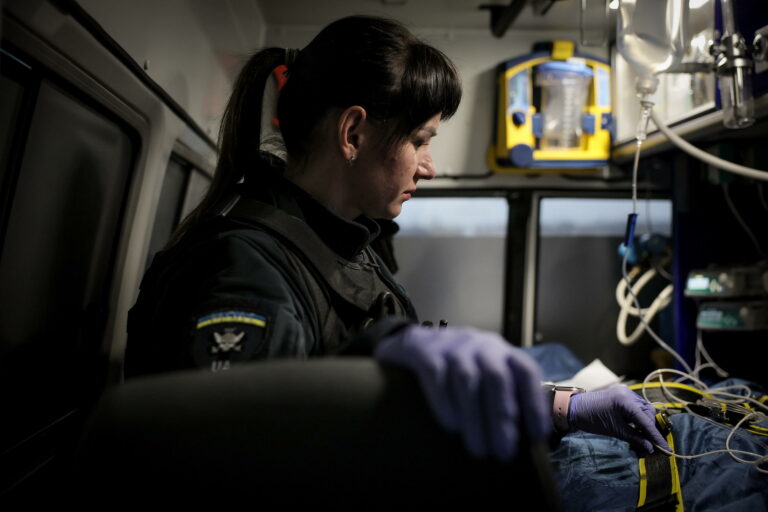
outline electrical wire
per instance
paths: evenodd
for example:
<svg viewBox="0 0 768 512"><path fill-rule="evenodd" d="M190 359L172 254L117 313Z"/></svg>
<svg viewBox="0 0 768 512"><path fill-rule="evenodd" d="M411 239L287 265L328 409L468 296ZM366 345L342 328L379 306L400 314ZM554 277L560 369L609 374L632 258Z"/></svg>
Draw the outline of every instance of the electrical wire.
<svg viewBox="0 0 768 512"><path fill-rule="evenodd" d="M693 372L692 372L694 376L698 377L702 369L713 368L719 377L724 378L728 376L728 372L724 370L716 364L704 347L702 338L703 334L701 329L697 329L697 341L695 355L695 364ZM703 364L701 362L701 355L703 355L707 362Z"/></svg>
<svg viewBox="0 0 768 512"><path fill-rule="evenodd" d="M669 281L672 281L673 279L672 275L667 271L664 268L663 264L657 263L659 262L654 262L653 265L654 269L663 277Z"/></svg>
<svg viewBox="0 0 768 512"><path fill-rule="evenodd" d="M726 202L735 218L739 223L748 235L760 256L765 256L765 253L762 249L758 240L743 218L739 213L734 204L730 194L730 189L728 183L724 183L722 185Z"/></svg>
<svg viewBox="0 0 768 512"><path fill-rule="evenodd" d="M758 187L757 186L759 200L763 208L767 211L768 211L768 201L766 201L765 192L764 194L765 183L760 183Z"/></svg>
<svg viewBox="0 0 768 512"><path fill-rule="evenodd" d="M738 385L719 387L708 387L704 382L690 374L674 369L666 368L655 370L647 375L642 384L642 393L644 398L650 402L646 392L646 387L653 377L659 375L659 383L663 393L672 402L677 402L685 404L689 404L693 403L675 395L671 390L664 386L663 374L668 373L680 375L684 378L676 380L676 384L685 380L689 380L699 387L693 386L706 397L724 396L731 397L731 400L725 399L719 401L729 403L735 403L750 402L763 409L768 412L768 406L748 396L725 392L720 390L726 389L737 388L743 389L750 395L752 391L748 386Z"/></svg>
<svg viewBox="0 0 768 512"><path fill-rule="evenodd" d="M748 395L752 393L748 386L740 385L725 386L718 388L711 388L698 378L698 373L705 367L712 367L719 371L724 372L714 361L704 347L700 335L697 340L696 359L696 374L694 374L683 358L656 335L645 320L643 312L635 295L632 295L632 286L627 289L634 300L638 317L645 328L663 348L673 355L688 370L685 372L669 368L655 370L647 375L642 384L641 391L646 401L651 402L646 391L649 381L657 376L662 392L671 403L681 403L685 408L692 403L674 394L664 383L664 374L670 373L681 376L683 380L693 382L704 396L708 395L729 407L733 411L735 406L741 407L741 403L749 402L759 408L768 411L768 405L750 397L727 392L723 390L744 389ZM768 474L768 470L759 466L768 462L768 454L762 455L758 453L731 448L730 444L733 436L749 437L744 433L738 431L745 422L753 418L765 420L766 414L743 407L735 411L745 415L733 428L718 424L722 428L730 430L725 445L725 449L710 451L698 454L687 455L670 452L656 445L657 449L666 454L681 459L694 459L710 455L727 454L737 462L752 465L759 473ZM625 255L622 268L625 280L629 285L630 279L626 269L627 250ZM739 455L754 457L753 460L742 459ZM701 364L701 354L709 362ZM640 269L634 268L633 273L635 277Z"/></svg>
<svg viewBox="0 0 768 512"><path fill-rule="evenodd" d="M725 444L726 448L721 450L713 450L705 452L699 454L687 455L675 453L667 450L658 445L655 445L658 450L670 456L681 459L694 459L706 456L726 453L732 457L735 461L746 464L753 465L757 471L764 474L768 474L768 469L764 469L758 466L764 463L768 462L768 454L764 455L753 452L731 448L730 445L732 438L744 422L748 421L753 416L759 415L759 413L753 413L742 418L733 428L726 439ZM752 456L755 460L748 460L739 458L737 454Z"/></svg>
<svg viewBox="0 0 768 512"><path fill-rule="evenodd" d="M710 387L694 375L673 369L658 369L648 374L642 383L641 392L646 401L650 401L646 391L648 383L654 378L658 376L659 385L665 397L672 403L680 403L690 413L719 427L730 431L725 443L725 449L710 451L698 454L686 455L671 452L657 446L665 454L682 459L693 459L705 456L726 453L737 462L753 465L758 472L768 474L768 469L764 469L759 466L768 462L768 454L761 454L744 450L731 449L731 440L736 435L747 438L765 448L765 444L749 436L744 432L739 432L745 422L755 419L759 421L764 421L768 418L765 413L747 408L743 403L749 403L768 412L768 406L750 397L752 390L747 386L738 384L729 386L717 387ZM674 374L682 376L684 380L691 381L705 397L711 397L719 403L724 403L725 409L745 416L732 427L715 422L690 410L689 405L693 403L676 395L669 387L665 385L664 374ZM725 390L741 389L746 392L747 396L726 392ZM754 428L768 433L768 429L752 425L751 429L755 434ZM755 458L751 460L741 458L737 455L744 455ZM655 406L663 405L656 402ZM705 357L710 359L708 353Z"/></svg>
<svg viewBox="0 0 768 512"><path fill-rule="evenodd" d="M670 373L683 376L685 380L689 380L698 385L697 389L699 389L703 394L707 388L706 384L697 378L688 373L673 369L665 368L667 369L658 369L651 372L644 379L641 390L642 394L646 401L651 402L647 395L646 390L647 385L653 377L658 376L660 385L663 393L674 402L677 402L685 404L690 404L691 402L677 396L664 385L663 375L666 373Z"/></svg>
<svg viewBox="0 0 768 512"><path fill-rule="evenodd" d="M686 412L691 415L696 417L703 421L707 422L719 429L727 430L731 430L731 428L713 419L700 414L691 409L687 406L685 406ZM753 443L757 444L768 452L768 445L751 435L747 431L741 430L736 432L736 435L748 440Z"/></svg>
<svg viewBox="0 0 768 512"><path fill-rule="evenodd" d="M674 394L664 383L663 374L668 373L681 375L699 386L703 396L716 396L720 395L734 397L741 402L751 402L768 412L768 407L748 396L743 396L725 392L720 389L745 388L750 394L751 392L747 386L737 385L720 388L710 388L696 377L674 369L659 369L648 374L643 382L641 390L645 399L650 402L646 392L647 385L652 378L657 376L662 392L671 403L681 403L688 412L719 427L730 431L725 443L725 449L708 451L698 454L685 455L668 451L656 445L659 450L667 455L682 459L693 459L706 456L726 453L737 462L753 465L758 472L768 474L768 469L764 469L758 466L768 461L768 454L761 454L750 451L731 448L731 440L736 435L746 438L766 449L765 444L749 436L744 432L739 432L743 425L754 418L761 422L767 419L766 415L739 405L725 405L730 411L744 414L743 418L732 427L721 424L694 412L688 406L693 403ZM755 459L749 460L738 457L738 455L745 455ZM728 400L718 400L722 402L735 403ZM653 405L664 405L657 403Z"/></svg>

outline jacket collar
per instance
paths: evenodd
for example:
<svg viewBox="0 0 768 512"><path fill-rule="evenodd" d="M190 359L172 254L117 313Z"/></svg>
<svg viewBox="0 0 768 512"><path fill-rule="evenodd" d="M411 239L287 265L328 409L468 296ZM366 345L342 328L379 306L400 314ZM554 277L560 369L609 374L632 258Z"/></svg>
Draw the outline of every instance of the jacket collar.
<svg viewBox="0 0 768 512"><path fill-rule="evenodd" d="M364 248L368 246L380 233L380 228L377 222L369 217L362 215L352 221L341 218L329 210L303 189L281 176L272 176L266 182L256 183L247 177L245 182L241 184L239 192L243 195L270 204L307 223L333 251L348 260L356 260Z"/></svg>

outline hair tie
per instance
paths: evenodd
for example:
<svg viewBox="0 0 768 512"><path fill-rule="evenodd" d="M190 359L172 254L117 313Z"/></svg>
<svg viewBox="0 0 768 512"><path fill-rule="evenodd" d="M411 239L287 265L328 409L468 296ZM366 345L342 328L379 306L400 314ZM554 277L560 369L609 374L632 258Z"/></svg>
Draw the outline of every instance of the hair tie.
<svg viewBox="0 0 768 512"><path fill-rule="evenodd" d="M262 100L260 132L259 150L262 154L266 153L287 163L287 153L284 141L279 126L279 122L277 116L277 104L279 93L287 81L287 65L281 64L272 70L265 83Z"/></svg>
<svg viewBox="0 0 768 512"><path fill-rule="evenodd" d="M291 69L297 58L300 51L299 49L292 49L286 48L285 63L289 70Z"/></svg>
<svg viewBox="0 0 768 512"><path fill-rule="evenodd" d="M260 132L260 142L259 147L260 153L275 157L285 162L287 161L287 150L281 133L277 116L277 104L279 93L287 82L290 70L294 64L300 50L296 49L285 49L285 63L274 68L266 80L262 100L262 108Z"/></svg>

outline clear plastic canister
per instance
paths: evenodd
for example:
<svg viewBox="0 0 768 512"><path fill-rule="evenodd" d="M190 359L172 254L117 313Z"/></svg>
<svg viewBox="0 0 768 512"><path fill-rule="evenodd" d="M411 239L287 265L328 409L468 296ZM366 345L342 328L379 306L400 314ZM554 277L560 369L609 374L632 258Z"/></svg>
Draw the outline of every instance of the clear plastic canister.
<svg viewBox="0 0 768 512"><path fill-rule="evenodd" d="M570 62L551 61L540 65L536 68L536 83L541 89L541 112L543 119L541 149L572 149L580 146L582 117L587 100L592 74L591 69L585 64Z"/></svg>

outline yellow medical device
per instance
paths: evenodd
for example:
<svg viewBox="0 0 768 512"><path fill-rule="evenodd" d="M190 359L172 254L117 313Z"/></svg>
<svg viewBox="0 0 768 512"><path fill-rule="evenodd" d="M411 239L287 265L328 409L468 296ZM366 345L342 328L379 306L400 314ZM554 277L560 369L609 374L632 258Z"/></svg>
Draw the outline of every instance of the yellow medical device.
<svg viewBox="0 0 768 512"><path fill-rule="evenodd" d="M530 170L556 172L593 171L606 165L609 158L613 121L611 109L610 66L604 61L574 52L574 43L566 40L534 44L533 53L503 62L498 67L498 116L495 133L496 143L488 150L488 165L494 172L530 172Z"/></svg>

